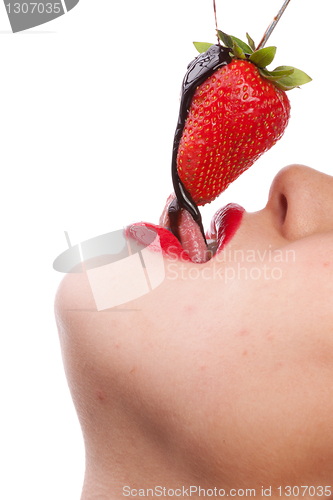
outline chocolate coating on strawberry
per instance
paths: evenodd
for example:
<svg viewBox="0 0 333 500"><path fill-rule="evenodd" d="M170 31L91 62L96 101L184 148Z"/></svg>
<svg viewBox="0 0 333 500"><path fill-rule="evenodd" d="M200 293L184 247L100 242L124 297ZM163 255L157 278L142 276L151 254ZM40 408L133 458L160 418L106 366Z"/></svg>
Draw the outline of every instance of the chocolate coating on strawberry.
<svg viewBox="0 0 333 500"><path fill-rule="evenodd" d="M183 208L189 211L193 218L198 224L204 237L204 232L202 224L201 216L196 203L191 195L185 187L179 176L177 168L177 159L179 146L183 133L188 113L190 109L193 96L197 88L211 76L215 71L231 62L230 49L218 45L212 45L205 53L201 54L188 65L187 71L183 80L182 87L179 115L173 144L172 167L172 178L176 199L170 206L169 210L169 214L172 231L179 240L178 227L178 221L180 209Z"/></svg>

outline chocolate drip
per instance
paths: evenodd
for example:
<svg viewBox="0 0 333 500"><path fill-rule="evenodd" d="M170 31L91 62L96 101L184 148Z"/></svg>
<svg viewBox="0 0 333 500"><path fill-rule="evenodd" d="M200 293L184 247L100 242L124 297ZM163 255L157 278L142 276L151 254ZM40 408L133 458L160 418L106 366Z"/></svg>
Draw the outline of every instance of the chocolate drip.
<svg viewBox="0 0 333 500"><path fill-rule="evenodd" d="M169 218L170 224L170 229L171 231L178 240L180 240L179 229L179 223L180 211L181 207L180 206L177 198L175 198L171 203L169 206L168 211Z"/></svg>
<svg viewBox="0 0 333 500"><path fill-rule="evenodd" d="M201 54L189 64L182 85L180 108L178 120L174 138L172 160L172 179L176 198L175 203L171 203L168 212L171 226L171 230L175 236L179 239L178 222L180 210L182 208L186 209L197 223L206 242L200 211L195 202L190 194L185 188L179 177L177 169L177 159L178 149L193 96L196 89L201 84L219 68L231 62L230 49L217 45L212 45L206 52Z"/></svg>

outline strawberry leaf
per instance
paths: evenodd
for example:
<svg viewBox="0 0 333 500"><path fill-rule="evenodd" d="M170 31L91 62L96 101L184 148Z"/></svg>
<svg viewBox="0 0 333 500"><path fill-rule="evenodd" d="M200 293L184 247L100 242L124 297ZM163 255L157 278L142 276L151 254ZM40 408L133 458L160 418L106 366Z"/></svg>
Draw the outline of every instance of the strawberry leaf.
<svg viewBox="0 0 333 500"><path fill-rule="evenodd" d="M260 74L265 78L271 81L278 88L284 91L287 91L311 81L310 77L302 71L290 66L281 66L270 72L265 69L259 69Z"/></svg>
<svg viewBox="0 0 333 500"><path fill-rule="evenodd" d="M233 43L236 42L236 43L241 50L245 53L252 54L253 51L250 46L238 38L233 36L231 36L219 30L218 31L219 37L226 47L233 49L234 47Z"/></svg>
<svg viewBox="0 0 333 500"><path fill-rule="evenodd" d="M193 43L195 47L199 53L203 53L207 51L213 44L205 42L193 42Z"/></svg>
<svg viewBox="0 0 333 500"><path fill-rule="evenodd" d="M276 47L267 47L260 49L252 53L249 59L249 60L259 68L264 68L270 64L273 60L275 56L276 52Z"/></svg>
<svg viewBox="0 0 333 500"><path fill-rule="evenodd" d="M239 47L241 48L244 53L252 54L253 50L252 51L251 47L241 40L233 36L231 36L231 39L235 42L236 42Z"/></svg>
<svg viewBox="0 0 333 500"><path fill-rule="evenodd" d="M279 81L272 82L274 86L283 91L286 91L291 90L295 88L295 86L291 86L285 85L279 80Z"/></svg>
<svg viewBox="0 0 333 500"><path fill-rule="evenodd" d="M289 86L296 87L303 85L312 81L312 78L309 76L304 72L296 68L294 68L290 66L278 66L275 71L281 71L293 69L293 73L280 79L278 83Z"/></svg>
<svg viewBox="0 0 333 500"><path fill-rule="evenodd" d="M237 43L236 41L233 41L233 52L234 56L238 59L242 59L245 60L246 58L246 57L242 49Z"/></svg>
<svg viewBox="0 0 333 500"><path fill-rule="evenodd" d="M246 38L247 36L248 43L253 52L256 50L255 44L253 40L247 32L246 34Z"/></svg>
<svg viewBox="0 0 333 500"><path fill-rule="evenodd" d="M220 30L218 30L218 33L219 37L226 47L233 49L233 41L232 37L228 35Z"/></svg>
<svg viewBox="0 0 333 500"><path fill-rule="evenodd" d="M294 73L294 68L289 68L291 69L279 70L269 71L265 69L260 69L260 74L267 79L274 82L279 80L284 77L289 76Z"/></svg>

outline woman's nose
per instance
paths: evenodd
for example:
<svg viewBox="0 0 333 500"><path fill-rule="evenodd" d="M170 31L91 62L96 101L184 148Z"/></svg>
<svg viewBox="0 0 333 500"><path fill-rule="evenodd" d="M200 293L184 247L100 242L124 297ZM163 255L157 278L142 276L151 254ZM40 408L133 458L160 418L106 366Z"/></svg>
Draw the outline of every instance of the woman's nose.
<svg viewBox="0 0 333 500"><path fill-rule="evenodd" d="M283 237L291 241L293 241L315 233L333 230L333 177L319 172L306 166L298 165L291 165L281 170L274 179L270 190L267 208L272 211L277 225Z"/></svg>

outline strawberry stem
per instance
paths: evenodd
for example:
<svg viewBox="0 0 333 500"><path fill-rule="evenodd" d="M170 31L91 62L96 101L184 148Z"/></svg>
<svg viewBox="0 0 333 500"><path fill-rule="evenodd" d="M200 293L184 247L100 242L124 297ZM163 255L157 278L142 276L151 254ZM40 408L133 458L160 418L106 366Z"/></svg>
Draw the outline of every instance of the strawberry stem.
<svg viewBox="0 0 333 500"><path fill-rule="evenodd" d="M274 18L272 22L268 28L267 29L264 35L257 48L257 50L263 47L266 43L276 26L281 17L289 3L290 3L290 0L285 0L283 5L278 13Z"/></svg>

